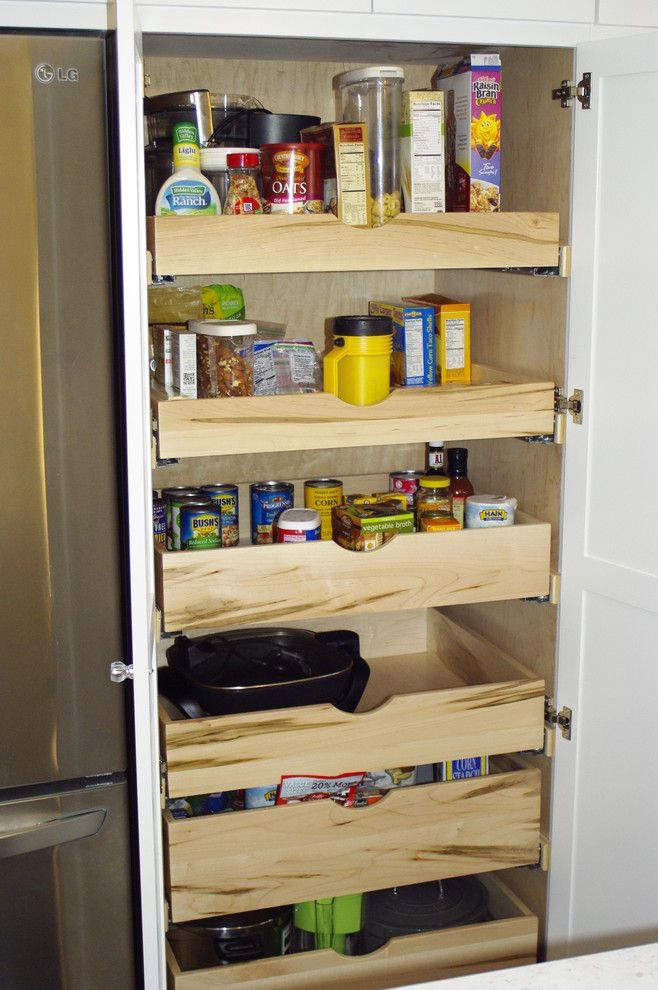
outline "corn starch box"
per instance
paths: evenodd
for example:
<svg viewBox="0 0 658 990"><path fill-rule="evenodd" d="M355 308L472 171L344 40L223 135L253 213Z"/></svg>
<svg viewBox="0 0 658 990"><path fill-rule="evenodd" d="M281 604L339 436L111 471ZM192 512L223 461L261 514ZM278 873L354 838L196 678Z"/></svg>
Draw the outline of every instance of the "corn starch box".
<svg viewBox="0 0 658 990"><path fill-rule="evenodd" d="M347 123L326 123L303 129L300 133L302 141L322 143L325 147L323 170L323 190L324 212L332 212L345 224L361 227L371 226L370 205L370 172L368 154L367 124L361 122Z"/></svg>
<svg viewBox="0 0 658 990"><path fill-rule="evenodd" d="M445 211L444 107L444 94L435 90L403 91L400 134L401 140L401 177L405 212L410 213L436 213Z"/></svg>
<svg viewBox="0 0 658 990"><path fill-rule="evenodd" d="M502 89L500 56L496 54L471 54L459 62L439 67L432 77L432 86L445 94L446 136L446 195L448 211L496 212L500 210L501 192L501 145Z"/></svg>
<svg viewBox="0 0 658 990"><path fill-rule="evenodd" d="M369 303L369 315L390 317L393 324L393 351L391 361L391 384L402 386L428 386L436 383L435 337L434 328L434 312L431 306L424 304L406 305L402 303L393 303L374 301Z"/></svg>
<svg viewBox="0 0 658 990"><path fill-rule="evenodd" d="M488 775L488 757L484 756L471 757L473 758L458 759L447 761L439 765L440 769L440 779L443 781L465 779L473 778Z"/></svg>
<svg viewBox="0 0 658 990"><path fill-rule="evenodd" d="M471 383L470 312L470 304L455 301L434 293L430 293L414 297L405 297L402 302L419 306L431 306L434 311L436 366L436 382L440 384L458 383L467 384Z"/></svg>

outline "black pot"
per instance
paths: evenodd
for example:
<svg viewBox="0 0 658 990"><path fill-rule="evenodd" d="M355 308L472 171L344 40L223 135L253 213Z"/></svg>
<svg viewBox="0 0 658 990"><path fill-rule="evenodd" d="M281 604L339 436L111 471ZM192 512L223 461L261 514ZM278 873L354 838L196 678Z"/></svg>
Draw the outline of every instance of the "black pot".
<svg viewBox="0 0 658 990"><path fill-rule="evenodd" d="M460 877L375 891L365 895L365 920L362 936L361 952L368 953L380 948L392 937L432 930L478 923L488 919L488 893L486 888L476 877Z"/></svg>
<svg viewBox="0 0 658 990"><path fill-rule="evenodd" d="M207 714L221 715L324 703L331 703L346 711L354 711L369 677L369 668L359 654L358 635L347 631L316 634L310 631L284 628L254 628L214 634L196 639L180 635L166 652L171 676L160 676L160 688L167 697L191 716Z"/></svg>
<svg viewBox="0 0 658 990"><path fill-rule="evenodd" d="M187 959L196 959L200 965L207 964L209 951L213 952L216 959L224 965L283 955L289 951L292 926L292 907L286 906L276 908L252 911L228 916L214 917L176 925L179 943L183 945Z"/></svg>

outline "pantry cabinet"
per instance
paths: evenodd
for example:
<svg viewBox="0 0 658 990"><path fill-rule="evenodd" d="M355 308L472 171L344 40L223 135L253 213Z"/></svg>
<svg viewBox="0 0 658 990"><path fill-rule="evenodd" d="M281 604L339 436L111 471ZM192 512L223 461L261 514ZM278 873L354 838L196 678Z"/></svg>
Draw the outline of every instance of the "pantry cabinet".
<svg viewBox="0 0 658 990"><path fill-rule="evenodd" d="M393 395L373 413L344 409L330 397L261 400L171 401L147 394L145 317L146 233L135 217L142 123L133 82L143 46L152 93L197 85L267 97L273 109L332 114L332 72L382 56L381 47L353 42L347 66L323 15L306 17L301 43L298 20L281 9L273 39L216 37L175 39L178 16L158 21L163 37L140 37L133 11L119 3L125 230L136 236L125 245L128 371L136 717L147 971L153 987L165 985L162 902L171 921L262 904L475 872L485 873L495 917L482 925L396 940L370 957L344 959L322 952L243 965L238 980L247 987L331 986L347 978L358 987L384 987L531 960L539 954L553 956L657 937L654 842L658 811L644 777L658 754L649 699L656 695L657 549L648 493L658 488L656 459L645 456L658 426L651 375L658 355L640 303L652 278L657 207L638 188L656 147L648 100L658 69L656 36L595 44L573 48L506 48L518 28L501 26L490 42L503 53L506 147L503 210L499 217L438 219L427 242L408 217L377 231L342 231L331 220L307 226L284 223L275 240L230 226L149 223L148 244L157 270L192 282L226 274L243 288L253 315L283 322L323 344L324 320L378 296L436 290L472 301L477 375L472 390L429 390L423 402ZM428 430L449 441L468 440L476 488L517 495L522 511L520 525L504 532L443 534L428 552L424 534L399 538L372 554L356 555L334 546L268 547L158 555L152 571L148 507L150 487L221 477L247 484L263 475L300 480L323 472L347 479L354 489L394 468L419 465ZM319 707L187 722L156 701L155 670L170 631L283 620L294 626L357 628L373 671L370 691L353 717ZM489 754L496 772L486 778L417 787L409 800L401 791L366 809L342 809L325 802L178 822L165 815L162 849L158 761L169 796L263 783L284 771L337 772L379 754L413 763L474 754ZM423 16L422 40L411 16L399 43L387 45L387 60L404 63L411 85L425 85L446 37ZM231 968L184 969L173 938L166 952L171 987L234 986ZM551 443L553 386L584 392L581 423L564 410L566 444ZM560 108L550 89L592 71L592 111ZM572 714L570 740L544 715L544 694ZM632 462L633 494L610 477L625 450ZM528 250L523 258L496 253L496 237L513 249L517 235ZM377 42L389 20L376 0L371 38ZM607 875L620 901L600 896ZM461 41L469 43L468 18L461 19ZM152 416L158 441L151 455ZM533 44L546 44L539 27Z"/></svg>

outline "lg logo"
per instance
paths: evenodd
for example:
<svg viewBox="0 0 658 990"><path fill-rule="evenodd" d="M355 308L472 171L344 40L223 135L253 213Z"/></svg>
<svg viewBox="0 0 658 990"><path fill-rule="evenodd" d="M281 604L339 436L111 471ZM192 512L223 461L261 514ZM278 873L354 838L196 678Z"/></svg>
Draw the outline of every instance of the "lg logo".
<svg viewBox="0 0 658 990"><path fill-rule="evenodd" d="M68 82L77 83L79 80L79 73L77 68L72 68L54 67L48 63L39 63L34 70L34 75L37 81L43 84L49 84L53 82Z"/></svg>

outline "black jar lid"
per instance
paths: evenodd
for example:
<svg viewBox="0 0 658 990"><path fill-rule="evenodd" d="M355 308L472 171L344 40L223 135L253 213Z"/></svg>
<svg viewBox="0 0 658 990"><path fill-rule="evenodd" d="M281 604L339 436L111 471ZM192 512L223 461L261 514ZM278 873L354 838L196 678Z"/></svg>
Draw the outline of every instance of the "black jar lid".
<svg viewBox="0 0 658 990"><path fill-rule="evenodd" d="M333 323L333 334L344 336L370 336L391 335L393 330L391 317L385 316L354 315L335 317Z"/></svg>

